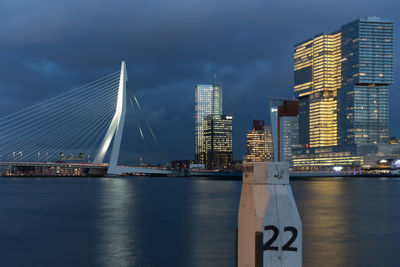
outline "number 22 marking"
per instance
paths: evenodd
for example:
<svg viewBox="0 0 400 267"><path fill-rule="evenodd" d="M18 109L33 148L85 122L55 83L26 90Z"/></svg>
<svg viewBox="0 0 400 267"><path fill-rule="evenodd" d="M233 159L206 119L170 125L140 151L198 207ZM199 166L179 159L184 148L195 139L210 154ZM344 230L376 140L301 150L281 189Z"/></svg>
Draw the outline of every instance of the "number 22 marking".
<svg viewBox="0 0 400 267"><path fill-rule="evenodd" d="M270 230L274 231L272 236L264 245L263 249L266 250L273 250L278 251L278 247L276 246L272 246L273 242L277 239L279 234L279 230L276 226L272 225L267 225L269 226L264 226L264 230L266 231ZM289 226L288 227L284 227L284 232L290 231L292 233L292 237L286 243L282 248L282 251L296 251L299 250L295 247L291 247L291 246L295 241L297 237L298 233L297 229L295 227Z"/></svg>

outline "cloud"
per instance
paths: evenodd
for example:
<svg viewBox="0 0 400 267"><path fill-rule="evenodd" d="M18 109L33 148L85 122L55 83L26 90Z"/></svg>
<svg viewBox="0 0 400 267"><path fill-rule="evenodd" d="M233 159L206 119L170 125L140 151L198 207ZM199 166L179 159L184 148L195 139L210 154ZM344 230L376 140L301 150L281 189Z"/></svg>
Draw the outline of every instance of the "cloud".
<svg viewBox="0 0 400 267"><path fill-rule="evenodd" d="M68 76L68 72L65 71L62 66L53 61L43 59L37 62L28 61L25 63L27 68L31 71L35 72L39 75L41 75L44 79L48 79L53 76Z"/></svg>
<svg viewBox="0 0 400 267"><path fill-rule="evenodd" d="M213 0L129 1L125 0L109 1L102 0L70 1L1 1L0 9L0 92L5 103L0 109L1 114L21 108L96 79L120 69L120 60L126 60L130 87L138 97L169 159L193 158L194 128L194 85L213 81L214 73L224 86L224 112L234 114L234 158L239 159L245 152L244 133L250 127L253 116L267 121L267 100L269 96L292 97L293 80L293 45L318 33L335 31L342 25L359 17L374 15L395 19L400 5L396 0L375 1L371 0L335 1L307 0L303 1ZM122 161L131 162L138 152L143 152L133 116L128 114L126 131L126 146L121 156ZM400 113L400 107L391 105L393 134L400 135L400 127L394 114ZM396 59L396 84L391 87L391 100L399 97L398 59ZM396 51L398 51L399 35L396 30Z"/></svg>

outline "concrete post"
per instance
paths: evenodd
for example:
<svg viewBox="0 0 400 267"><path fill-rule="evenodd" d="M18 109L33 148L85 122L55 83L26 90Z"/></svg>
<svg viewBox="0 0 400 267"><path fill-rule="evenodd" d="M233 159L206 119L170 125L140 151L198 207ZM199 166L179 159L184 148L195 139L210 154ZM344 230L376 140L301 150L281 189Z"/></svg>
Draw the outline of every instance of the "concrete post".
<svg viewBox="0 0 400 267"><path fill-rule="evenodd" d="M302 266L302 230L300 217L297 210L289 183L289 168L287 163L283 162L252 162L243 164L243 179L241 195L239 207L238 226L238 252L237 259L239 267L254 267L260 260L259 254L256 250L256 232L263 232L263 266L273 267L278 266L286 266L295 267Z"/></svg>

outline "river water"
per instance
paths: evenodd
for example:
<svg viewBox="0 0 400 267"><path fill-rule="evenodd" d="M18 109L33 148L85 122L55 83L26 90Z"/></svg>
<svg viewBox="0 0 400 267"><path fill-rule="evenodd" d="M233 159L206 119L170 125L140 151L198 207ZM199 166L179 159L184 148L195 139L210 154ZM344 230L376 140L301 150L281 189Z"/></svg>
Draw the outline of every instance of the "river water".
<svg viewBox="0 0 400 267"><path fill-rule="evenodd" d="M230 266L235 266L235 230L237 226L237 215L241 186L241 181L231 181L181 178L124 178L0 178L0 266ZM400 266L400 179L370 178L317 178L291 182L295 198L303 224L303 266Z"/></svg>

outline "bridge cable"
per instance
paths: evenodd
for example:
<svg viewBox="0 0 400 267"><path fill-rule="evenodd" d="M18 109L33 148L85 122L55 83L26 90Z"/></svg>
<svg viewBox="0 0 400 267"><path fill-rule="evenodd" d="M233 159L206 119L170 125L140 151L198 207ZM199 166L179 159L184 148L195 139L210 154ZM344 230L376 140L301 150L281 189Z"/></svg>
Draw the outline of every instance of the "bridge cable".
<svg viewBox="0 0 400 267"><path fill-rule="evenodd" d="M152 136L160 151L162 156L162 161L165 163L163 164L167 164L166 157L164 152L158 140L151 127L149 122L148 121L142 108L133 92L131 92L132 95L138 108L141 113L146 124Z"/></svg>
<svg viewBox="0 0 400 267"><path fill-rule="evenodd" d="M132 109L137 125L143 142L147 153L148 158L150 159L150 153L149 148L146 141L145 140L142 129L140 123L138 115L136 112L134 105L130 96L128 94L129 99Z"/></svg>
<svg viewBox="0 0 400 267"><path fill-rule="evenodd" d="M45 161L56 158L60 151L66 155L81 152L94 158L100 141L109 127L109 123L114 116L118 93L120 72L115 72L96 80L29 107L23 109L0 118L0 160L4 161L10 158L15 161L36 159L41 160L45 154Z"/></svg>

